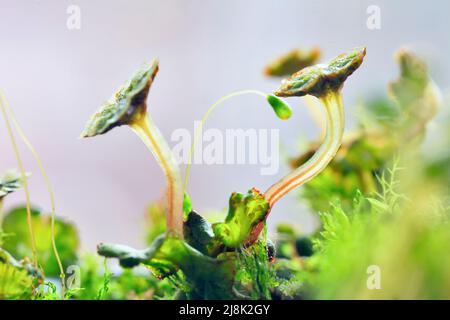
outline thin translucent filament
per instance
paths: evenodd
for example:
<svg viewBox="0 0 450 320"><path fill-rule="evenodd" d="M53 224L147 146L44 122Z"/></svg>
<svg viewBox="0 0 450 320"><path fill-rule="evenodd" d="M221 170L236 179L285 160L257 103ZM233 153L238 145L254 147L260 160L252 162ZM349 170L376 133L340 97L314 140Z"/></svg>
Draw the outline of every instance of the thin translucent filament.
<svg viewBox="0 0 450 320"><path fill-rule="evenodd" d="M61 286L61 295L64 300L65 284L65 275L63 266L57 248L56 244L55 225L56 207L56 203L54 194L52 186L41 159L39 155L27 137L17 120L14 113L12 108L2 92L1 94L2 99L5 103L5 105L11 121L22 140L29 150L36 161L44 181L50 198L51 208L51 237L52 247L58 266L60 270Z"/></svg>
<svg viewBox="0 0 450 320"><path fill-rule="evenodd" d="M33 230L31 214L31 206L30 195L26 173L23 164L17 144L9 119L8 115L4 106L3 99L3 93L0 97L0 106L11 143L14 151L18 166L20 171L24 189L26 198L27 223L30 236L32 252L32 257L35 268L38 268L38 261L35 236Z"/></svg>
<svg viewBox="0 0 450 320"><path fill-rule="evenodd" d="M199 126L194 134L194 139L191 145L189 156L189 160L186 166L184 184L184 192L187 192L188 183L193 154L194 154L196 146L204 125L208 119L213 110L217 107L222 103L231 98L242 95L251 94L255 94L264 97L266 100L267 94L257 90L243 90L241 91L234 92L222 97L215 102L207 111L203 117L201 122Z"/></svg>

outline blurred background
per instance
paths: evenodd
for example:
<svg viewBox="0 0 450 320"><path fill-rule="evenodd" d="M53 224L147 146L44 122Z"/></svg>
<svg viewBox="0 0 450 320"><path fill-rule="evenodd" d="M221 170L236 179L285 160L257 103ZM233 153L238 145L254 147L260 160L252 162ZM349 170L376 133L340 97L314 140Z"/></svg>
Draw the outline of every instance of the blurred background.
<svg viewBox="0 0 450 320"><path fill-rule="evenodd" d="M280 82L263 77L262 69L270 60L291 49L298 47L321 46L325 60L356 46L365 45L368 51L365 62L359 71L346 82L344 101L348 128L354 126L358 102L386 92L385 84L398 76L398 70L392 55L399 47L406 46L416 50L429 64L430 72L437 84L445 90L450 84L450 43L448 39L450 3L446 1L385 1L376 0L316 1L267 1L169 0L161 1L83 0L12 1L0 0L0 88L4 90L20 122L41 155L56 192L58 214L77 224L83 248L91 250L101 241L111 241L136 246L143 246L145 208L163 195L164 179L161 170L135 135L125 127L113 130L110 134L93 139L81 140L77 138L89 116L144 62L160 57L160 71L149 95L149 111L167 139L178 127L193 131L194 120L200 120L211 104L220 97L233 91L245 89L257 89L268 92L276 88ZM223 128L279 128L281 140L281 163L300 152L305 142L318 137L318 131L303 103L293 101L294 115L289 122L280 122L260 98L252 95L231 100L211 116L206 127ZM193 165L189 189L196 210L201 213L225 209L232 190L244 192L252 186L264 190L289 170L284 165L276 176L261 176L258 165ZM269 223L289 221L305 232L313 231L317 224L315 218L295 200L296 194L290 194L272 211ZM45 210L50 208L47 191L32 156L21 146L25 168L33 173L30 183L32 202ZM17 167L2 119L0 123L0 172ZM367 26L367 9L371 4L380 7L381 29L370 30ZM68 8L75 4L80 10L80 30L67 28ZM23 202L24 194L20 191L9 197L6 206L11 207ZM250 114L248 118L242 116L243 108Z"/></svg>

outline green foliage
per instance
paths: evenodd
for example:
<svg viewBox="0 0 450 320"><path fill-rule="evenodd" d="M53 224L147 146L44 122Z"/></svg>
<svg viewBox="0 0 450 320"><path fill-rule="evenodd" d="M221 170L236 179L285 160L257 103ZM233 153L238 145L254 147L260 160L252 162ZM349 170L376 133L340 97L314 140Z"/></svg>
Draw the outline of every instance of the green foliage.
<svg viewBox="0 0 450 320"><path fill-rule="evenodd" d="M128 299L132 300L165 299L169 299L175 294L175 290L168 279L161 280L152 275L149 271L144 270L145 272L126 269L121 270L118 274L114 274L109 270L107 265L97 256L90 254L84 254L79 263L81 270L80 274L81 284L81 288L75 294L75 299L82 300L123 300Z"/></svg>
<svg viewBox="0 0 450 320"><path fill-rule="evenodd" d="M266 242L267 241L261 240L248 248L242 248L237 255L237 267L236 282L235 286L237 291L244 297L252 299L270 299L271 295L270 288L276 284L275 275L268 260Z"/></svg>
<svg viewBox="0 0 450 320"><path fill-rule="evenodd" d="M303 266L303 259L291 257L289 259L281 258L276 259L272 267L276 283L271 287L271 298L277 300L284 300L303 299L304 297L303 293L304 281L302 277Z"/></svg>
<svg viewBox="0 0 450 320"><path fill-rule="evenodd" d="M40 285L36 292L33 296L32 299L37 300L59 300L61 299L61 295L57 290L57 288L55 284L51 282L45 282L44 284ZM81 289L79 288L70 288L72 289L67 289L64 294L64 299L67 300L73 299L76 295Z"/></svg>
<svg viewBox="0 0 450 320"><path fill-rule="evenodd" d="M100 272L100 268L101 264L99 260L98 256L91 254L83 254L80 259L78 264L80 267L80 278L81 282L80 285L81 289L75 295L76 299L81 300L93 299L97 296L105 281L104 280L105 277Z"/></svg>
<svg viewBox="0 0 450 320"><path fill-rule="evenodd" d="M111 280L108 298L116 300L122 300L126 299L137 300L164 299L171 299L175 292L175 290L167 279L160 280L150 274L142 274L134 272L131 270L123 270L119 275Z"/></svg>
<svg viewBox="0 0 450 320"><path fill-rule="evenodd" d="M32 253L31 248L31 243L26 221L27 217L26 208L19 207L12 210L6 214L3 225L4 232L10 235L4 244L4 248L16 257L31 257ZM42 268L47 276L55 276L59 275L59 270L57 262L52 250L51 237L51 223L50 216L42 215L40 211L34 208L31 212L32 223L36 238L37 252ZM77 252L79 241L77 231L73 225L60 219L55 219L55 229L56 245L64 267L74 264L77 259Z"/></svg>
<svg viewBox="0 0 450 320"><path fill-rule="evenodd" d="M249 237L251 232L255 226L262 222L268 213L269 209L269 204L261 193L257 189L252 189L245 195L236 192L231 195L229 202L229 211L224 223L217 223L213 225L213 229L216 236L225 246L232 248L236 248L242 245Z"/></svg>
<svg viewBox="0 0 450 320"><path fill-rule="evenodd" d="M8 236L0 227L0 246L1 248L5 240Z"/></svg>
<svg viewBox="0 0 450 320"><path fill-rule="evenodd" d="M97 300L103 300L109 291L109 286L111 281L112 275L112 274L109 270L107 265L107 261L108 260L104 259L104 270L103 281L102 285L97 294L95 298Z"/></svg>
<svg viewBox="0 0 450 320"><path fill-rule="evenodd" d="M233 259L228 259L227 255L219 256L215 259L204 255L180 239L170 236L162 235L154 241L150 247L144 250L138 250L121 245L109 244L100 244L98 247L98 252L101 256L118 258L120 263L124 267L132 267L142 264L150 268L157 277L166 277L174 275L180 269L186 277L186 281L191 284L189 294L198 298L207 298L212 299L227 298L231 298L231 288L233 283L234 271L234 266ZM211 274L210 270L216 270Z"/></svg>
<svg viewBox="0 0 450 320"><path fill-rule="evenodd" d="M276 257L279 258L290 259L294 259L300 257L307 257L313 254L312 242L310 237L299 234L288 224L278 224L276 231L277 235L276 248Z"/></svg>
<svg viewBox="0 0 450 320"><path fill-rule="evenodd" d="M153 242L157 237L166 231L166 219L165 210L163 204L158 202L155 202L150 205L147 210L146 217L147 224L146 229L146 243L149 244Z"/></svg>
<svg viewBox="0 0 450 320"><path fill-rule="evenodd" d="M323 226L323 230L315 241L317 253L312 260L308 261L308 267L304 274L308 289L304 292L310 297L324 299L448 299L450 295L448 284L450 280L450 261L445 253L449 250L450 227L448 220L450 212L449 208L432 205L430 198L423 195L423 191L413 191L414 201L405 194L399 192L398 171L395 166L391 171L380 178L381 192L371 197L357 196L352 210L345 210L338 204L333 205L330 211L320 215ZM369 266L376 266L381 272L381 288L377 290L370 289L367 284L369 276Z"/></svg>
<svg viewBox="0 0 450 320"><path fill-rule="evenodd" d="M26 270L17 268L10 264L0 262L0 300L15 299L27 299L31 298L32 294L32 287L34 280L27 272Z"/></svg>
<svg viewBox="0 0 450 320"><path fill-rule="evenodd" d="M0 262L3 263L8 264L20 270L24 270L31 276L37 280L42 280L43 276L40 269L36 267L30 262L28 258L25 258L20 261L16 260L9 252L2 248L0 248Z"/></svg>
<svg viewBox="0 0 450 320"><path fill-rule="evenodd" d="M98 249L100 254L106 257L117 257L123 267L131 267L141 264L148 267L159 279L163 277L171 283L173 287L180 289L184 298L199 299L235 299L249 294L255 298L267 298L270 294L268 287L271 282L265 282L269 268L267 248L260 242L256 245L246 248L239 248L232 252L224 252L226 245L220 239L209 222L194 211L190 211L184 225L185 242L163 234L155 239L150 247L144 250L138 250L121 245L101 244ZM240 195L238 201L232 196L231 202L233 203L228 222L241 217L240 223L245 222L247 234L242 241L246 239L253 228L264 216L268 206L260 193L255 190L250 190L246 196ZM159 214L154 216L162 216L164 212L158 210ZM235 270L240 270L238 277ZM254 292L248 288L255 288ZM212 274L210 270L216 270ZM243 215L248 218L242 219Z"/></svg>
<svg viewBox="0 0 450 320"><path fill-rule="evenodd" d="M184 220L186 220L189 214L193 209L191 199L189 195L185 192L184 195L183 202L183 206Z"/></svg>

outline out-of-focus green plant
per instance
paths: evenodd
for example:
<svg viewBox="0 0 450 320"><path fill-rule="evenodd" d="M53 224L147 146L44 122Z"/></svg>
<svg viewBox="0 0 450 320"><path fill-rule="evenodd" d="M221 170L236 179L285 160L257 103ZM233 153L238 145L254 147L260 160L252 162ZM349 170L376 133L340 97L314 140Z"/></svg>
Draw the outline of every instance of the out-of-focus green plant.
<svg viewBox="0 0 450 320"><path fill-rule="evenodd" d="M162 234L166 231L166 227L165 210L163 205L159 202L155 202L150 205L147 209L146 216L145 215L146 221L146 243L150 244L161 234Z"/></svg>
<svg viewBox="0 0 450 320"><path fill-rule="evenodd" d="M5 241L12 235L4 231L3 226L4 214L3 210L4 200L7 195L16 191L22 187L22 175L16 171L11 170L0 178L0 300L13 299L30 299L33 294L33 286L37 286L42 277L40 270L36 269L27 259L20 261L16 260L11 253L3 249Z"/></svg>
<svg viewBox="0 0 450 320"><path fill-rule="evenodd" d="M276 258L294 259L300 257L310 257L313 253L313 246L310 237L303 235L298 234L289 224L278 224L276 231L277 236L276 247Z"/></svg>
<svg viewBox="0 0 450 320"><path fill-rule="evenodd" d="M426 126L435 115L441 102L441 97L438 89L428 74L425 63L417 56L407 50L401 50L396 54L400 69L400 77L389 85L389 91L391 99L375 99L360 111L361 124L358 130L345 136L341 148L334 159L318 178L313 180L302 189L302 194L312 208L316 211L328 210L330 202L339 200L344 209L352 208L352 202L358 191L369 194L379 190L380 186L376 177L393 158L397 154L409 148L417 148L426 130ZM313 143L309 150L291 162L292 167L297 167L309 159L317 148L317 143Z"/></svg>
<svg viewBox="0 0 450 320"><path fill-rule="evenodd" d="M274 60L269 63L264 69L265 76L280 77L288 76L306 67L308 67L317 63L321 55L321 51L319 47L314 47L309 49L303 50L298 48L290 51L286 53Z"/></svg>
<svg viewBox="0 0 450 320"><path fill-rule="evenodd" d="M47 281L49 282L45 282L36 289L31 298L31 299L36 300L57 300L61 299L61 295L58 291L58 290L56 286L53 282ZM63 299L68 300L73 299L80 290L80 288L70 288L66 290L65 290L64 294Z"/></svg>
<svg viewBox="0 0 450 320"><path fill-rule="evenodd" d="M42 282L43 278L40 269L35 268L34 264L30 262L28 258L26 258L20 261L16 260L11 254L2 248L0 248L0 300L5 299L31 299L35 293L34 289Z"/></svg>
<svg viewBox="0 0 450 320"><path fill-rule="evenodd" d="M107 265L102 263L101 259L97 256L90 254L84 254L79 262L81 270L80 276L81 282L81 289L75 294L75 298L81 300L91 300L95 299L110 300L139 300L162 299L171 299L174 295L176 291L168 279L161 280L152 275L149 271L144 272L140 269L137 273L133 270L125 269L116 274L108 270Z"/></svg>
<svg viewBox="0 0 450 320"><path fill-rule="evenodd" d="M97 298L104 290L101 289L105 287L105 283L108 283L110 278L108 271L103 267L102 269L100 259L95 255L87 253L81 255L78 264L80 267L80 290L75 294L75 298L79 300L93 300Z"/></svg>
<svg viewBox="0 0 450 320"><path fill-rule="evenodd" d="M26 224L27 214L26 209L22 207L18 207L8 212L5 216L3 224L4 231L9 234L8 238L3 247L16 257L29 257L31 253L31 248L30 239ZM59 267L55 257L52 253L51 232L51 220L50 216L42 215L38 209L32 208L31 222L36 233L37 254L42 268L47 276L55 276L59 275ZM64 267L74 264L77 260L77 251L79 244L78 234L73 224L64 221L60 219L55 219L55 226L56 244Z"/></svg>
<svg viewBox="0 0 450 320"><path fill-rule="evenodd" d="M65 295L65 275L63 266L57 249L55 235L56 202L52 185L43 164L42 159L20 125L11 106L2 91L0 91L0 107L8 133L9 138L20 170L21 180L25 193L27 218L27 222L31 245L31 252L35 268L38 268L39 262L38 263L36 241L31 221L31 199L28 184L27 177L16 140L13 128L16 130L22 141L31 153L37 164L46 186L48 192L51 205L50 229L52 250L58 266L61 286L61 298L64 299ZM1 209L1 202L0 204L0 211Z"/></svg>
<svg viewBox="0 0 450 320"><path fill-rule="evenodd" d="M381 191L371 196L358 195L351 210L346 210L337 203L327 212L320 215L324 230L315 238L316 253L307 263L306 271L302 271L307 285L303 292L308 298L333 299L448 299L450 295L450 261L448 257L450 229L449 221L450 207L443 205L442 199L436 199L425 191L433 187L425 180L418 179L423 183L412 186L403 186L398 178L406 174L407 167L400 171L395 165L380 177ZM419 171L418 176L423 177Z"/></svg>
<svg viewBox="0 0 450 320"><path fill-rule="evenodd" d="M3 263L0 257L0 300L17 299L27 299L31 298L33 291L33 277L28 274L26 270L17 268L10 264Z"/></svg>

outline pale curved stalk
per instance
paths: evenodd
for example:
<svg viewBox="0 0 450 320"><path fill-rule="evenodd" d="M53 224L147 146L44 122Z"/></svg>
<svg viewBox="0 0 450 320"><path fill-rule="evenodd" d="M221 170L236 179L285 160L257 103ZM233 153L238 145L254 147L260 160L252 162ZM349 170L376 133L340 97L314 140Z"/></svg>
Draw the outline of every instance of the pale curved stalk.
<svg viewBox="0 0 450 320"><path fill-rule="evenodd" d="M65 290L65 275L63 266L59 254L56 244L55 227L56 205L55 197L51 183L43 164L42 160L34 147L29 140L16 118L14 112L7 99L5 98L3 93L0 93L4 102L12 123L22 140L29 150L35 159L40 171L47 189L50 198L51 210L51 236L52 248L60 271L61 287L61 296L64 300Z"/></svg>
<svg viewBox="0 0 450 320"><path fill-rule="evenodd" d="M316 97L309 95L305 95L303 99L308 110L313 120L317 127L320 131L319 135L320 139L323 139L325 135L326 131L326 127L324 125L324 117L318 106L320 104Z"/></svg>
<svg viewBox="0 0 450 320"><path fill-rule="evenodd" d="M149 116L144 116L133 122L130 126L133 130L141 139L152 153L161 167L167 179L167 196L168 200L167 219L167 226L168 232L175 233L173 234L182 239L183 237L183 187L179 167L166 141L158 129Z"/></svg>
<svg viewBox="0 0 450 320"><path fill-rule="evenodd" d="M0 108L2 112L5 123L15 155L18 166L20 171L26 199L26 204L27 220L28 230L30 235L32 254L33 263L36 269L38 268L38 261L36 245L36 241L32 225L31 210L30 192L29 191L28 182L26 174L20 154L14 134L10 123L9 118L4 105L3 95L0 95Z"/></svg>
<svg viewBox="0 0 450 320"><path fill-rule="evenodd" d="M344 128L344 120L342 98L340 92L330 92L319 99L324 105L326 113L326 134L323 143L313 156L304 164L289 174L273 185L265 192L265 196L271 208L280 198L292 190L307 182L323 171L336 154L341 144Z"/></svg>
<svg viewBox="0 0 450 320"><path fill-rule="evenodd" d="M199 136L205 123L214 109L227 100L234 97L242 95L251 94L256 94L266 98L267 94L263 92L256 90L243 90L234 92L222 97L215 102L207 111L203 117L201 122L194 135L194 137L189 154L189 160L186 166L185 172L184 187L184 192L187 192L188 182L193 154L194 153Z"/></svg>

